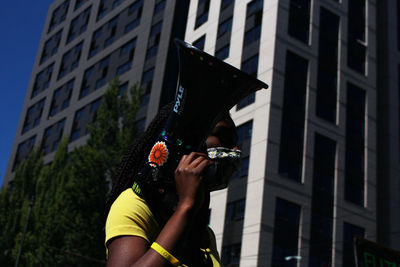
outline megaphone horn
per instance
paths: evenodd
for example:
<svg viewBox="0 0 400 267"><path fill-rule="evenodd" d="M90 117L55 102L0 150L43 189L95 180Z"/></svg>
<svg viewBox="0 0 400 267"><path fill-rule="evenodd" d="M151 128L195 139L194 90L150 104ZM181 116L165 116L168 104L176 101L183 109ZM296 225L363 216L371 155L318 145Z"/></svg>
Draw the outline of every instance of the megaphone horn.
<svg viewBox="0 0 400 267"><path fill-rule="evenodd" d="M244 72L208 54L185 42L176 39L175 42L179 51L179 77L175 100L175 104L171 115L165 130L169 133L171 137L179 138L186 146L190 148L195 151L210 131L214 120L221 112L228 111L242 99L252 93L262 88L268 88L267 84Z"/></svg>
<svg viewBox="0 0 400 267"><path fill-rule="evenodd" d="M236 68L208 54L185 42L176 39L174 43L178 46L179 64L179 76L174 106L163 129L149 152L148 162L138 174L135 184L140 186L142 194L153 211L157 200L157 191L155 184L159 185L164 183L167 187L174 188L174 172L182 156L198 149L211 131L219 115L228 111L242 99L252 93L262 88L268 88L267 84Z"/></svg>

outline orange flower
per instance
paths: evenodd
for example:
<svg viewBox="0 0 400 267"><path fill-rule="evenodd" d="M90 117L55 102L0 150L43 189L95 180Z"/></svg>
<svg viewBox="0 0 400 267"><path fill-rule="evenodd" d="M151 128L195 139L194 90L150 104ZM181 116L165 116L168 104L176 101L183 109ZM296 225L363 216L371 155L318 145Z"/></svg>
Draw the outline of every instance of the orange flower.
<svg viewBox="0 0 400 267"><path fill-rule="evenodd" d="M166 162L168 158L169 152L165 143L163 142L156 142L151 151L149 155L148 160L152 166L161 166ZM151 164L151 163L155 163L156 164Z"/></svg>

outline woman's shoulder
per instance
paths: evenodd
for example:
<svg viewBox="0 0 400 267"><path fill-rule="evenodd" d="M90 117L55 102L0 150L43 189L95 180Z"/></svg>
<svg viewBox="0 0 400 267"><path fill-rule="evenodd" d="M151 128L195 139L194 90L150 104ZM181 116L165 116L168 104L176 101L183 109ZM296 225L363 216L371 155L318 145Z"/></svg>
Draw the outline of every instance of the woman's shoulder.
<svg viewBox="0 0 400 267"><path fill-rule="evenodd" d="M143 205L147 206L147 205L143 199L141 198L136 194L134 192L131 187L122 192L121 193L117 198L112 205L112 207L115 206L120 207L120 206L124 207L126 206Z"/></svg>
<svg viewBox="0 0 400 267"><path fill-rule="evenodd" d="M144 199L140 198L137 194L135 194L131 187L122 192L114 202L111 207L109 213L108 217L119 216L125 217L130 218L136 221L149 220L155 220L154 216Z"/></svg>
<svg viewBox="0 0 400 267"><path fill-rule="evenodd" d="M159 227L151 211L145 201L135 194L131 188L129 188L122 192L114 202L111 207L106 222L106 241L117 236L128 235L141 236L149 242L152 242L159 230Z"/></svg>

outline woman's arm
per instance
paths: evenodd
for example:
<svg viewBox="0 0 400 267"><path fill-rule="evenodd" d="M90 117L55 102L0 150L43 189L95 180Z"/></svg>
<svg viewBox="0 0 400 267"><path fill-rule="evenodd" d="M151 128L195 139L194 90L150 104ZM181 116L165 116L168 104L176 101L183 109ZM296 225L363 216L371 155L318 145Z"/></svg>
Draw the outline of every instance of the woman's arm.
<svg viewBox="0 0 400 267"><path fill-rule="evenodd" d="M201 174L206 167L212 163L205 154L193 152L191 154L183 156L175 172L175 180L179 201L175 211L157 237L156 242L173 255L174 250L184 233L190 225L190 221L196 213L199 207L203 204L204 198L204 191ZM117 266L168 266L169 264L159 253L154 250L149 248L151 244L141 237L133 236L121 236L110 241L108 248L108 267Z"/></svg>

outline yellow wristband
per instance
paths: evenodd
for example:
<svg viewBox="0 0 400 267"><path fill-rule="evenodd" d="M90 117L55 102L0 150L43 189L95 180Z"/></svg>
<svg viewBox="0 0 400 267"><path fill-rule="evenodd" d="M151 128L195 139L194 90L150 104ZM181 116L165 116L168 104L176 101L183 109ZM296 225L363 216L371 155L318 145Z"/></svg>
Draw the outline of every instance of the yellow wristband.
<svg viewBox="0 0 400 267"><path fill-rule="evenodd" d="M167 251L157 243L155 242L153 242L151 246L151 248L157 252L164 258L174 266L178 267L181 266L181 265L178 259L176 258Z"/></svg>

